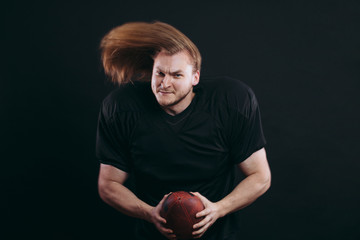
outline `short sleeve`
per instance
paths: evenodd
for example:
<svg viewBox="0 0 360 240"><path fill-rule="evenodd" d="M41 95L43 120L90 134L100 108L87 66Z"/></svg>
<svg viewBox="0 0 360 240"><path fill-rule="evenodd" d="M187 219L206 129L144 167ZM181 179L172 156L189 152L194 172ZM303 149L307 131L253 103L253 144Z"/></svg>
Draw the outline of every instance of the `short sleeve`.
<svg viewBox="0 0 360 240"><path fill-rule="evenodd" d="M247 89L248 93L245 101L240 109L233 110L231 120L232 120L231 141L231 157L236 164L241 162L245 160L258 150L262 149L266 144L266 140L264 136L261 119L260 111L257 100L254 94L251 89Z"/></svg>
<svg viewBox="0 0 360 240"><path fill-rule="evenodd" d="M128 132L129 126L126 125L126 113L114 113L114 106L105 101L104 101L100 109L98 121L97 133L96 142L96 155L100 162L104 164L108 164L118 168L126 172L130 172L130 161L129 140Z"/></svg>

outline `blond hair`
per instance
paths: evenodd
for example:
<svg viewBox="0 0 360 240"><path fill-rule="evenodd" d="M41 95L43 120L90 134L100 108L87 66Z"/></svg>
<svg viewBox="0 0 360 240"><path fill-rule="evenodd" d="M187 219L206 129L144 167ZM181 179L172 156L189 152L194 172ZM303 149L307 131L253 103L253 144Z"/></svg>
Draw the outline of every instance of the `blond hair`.
<svg viewBox="0 0 360 240"><path fill-rule="evenodd" d="M172 55L184 50L187 52L193 61L193 71L200 71L201 63L201 56L199 50L193 42L181 32L172 26L162 22L156 21L151 23L141 22L130 22L114 28L102 38L100 46L102 63L106 74L111 77L112 82L120 84L130 82L134 80L149 80L152 72L153 62L153 57L163 49Z"/></svg>

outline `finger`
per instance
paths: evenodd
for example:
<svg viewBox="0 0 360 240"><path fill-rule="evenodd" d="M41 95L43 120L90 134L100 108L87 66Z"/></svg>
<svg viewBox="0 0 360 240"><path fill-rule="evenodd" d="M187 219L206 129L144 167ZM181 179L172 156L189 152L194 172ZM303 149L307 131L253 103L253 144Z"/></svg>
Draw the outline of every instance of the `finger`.
<svg viewBox="0 0 360 240"><path fill-rule="evenodd" d="M205 197L198 192L190 192L194 195L195 195L201 199L207 199Z"/></svg>
<svg viewBox="0 0 360 240"><path fill-rule="evenodd" d="M159 203L160 204L165 201L165 200L168 196L170 193L169 194L165 194L162 199Z"/></svg>
<svg viewBox="0 0 360 240"><path fill-rule="evenodd" d="M176 235L172 232L174 231L170 229L162 226L161 227L160 225L159 230L161 230L161 232L166 233L164 234L169 235L173 234Z"/></svg>
<svg viewBox="0 0 360 240"><path fill-rule="evenodd" d="M160 230L165 237L169 239L176 239L176 236L171 229L165 228L160 228Z"/></svg>
<svg viewBox="0 0 360 240"><path fill-rule="evenodd" d="M198 223L194 225L193 224L193 229L197 229L201 228L206 225L206 224L212 220L213 219L209 216L206 217L201 221Z"/></svg>
<svg viewBox="0 0 360 240"><path fill-rule="evenodd" d="M197 213L196 214L196 218L198 218L206 216L211 213L211 209L207 208L205 208L205 209Z"/></svg>
<svg viewBox="0 0 360 240"><path fill-rule="evenodd" d="M172 192L169 193L164 195L160 202L158 203L157 207L159 210L159 212L161 208L163 204L163 203L170 194L172 194Z"/></svg>
<svg viewBox="0 0 360 240"><path fill-rule="evenodd" d="M209 200L198 192L190 192L199 198L203 204L205 208L208 204Z"/></svg>
<svg viewBox="0 0 360 240"><path fill-rule="evenodd" d="M166 219L165 219L159 215L156 215L156 220L162 224L163 224L163 225L167 223Z"/></svg>
<svg viewBox="0 0 360 240"><path fill-rule="evenodd" d="M166 223L166 221L161 215L161 208L162 210L163 203L170 193L169 194L165 194L162 199L155 208L155 215L157 220L163 222L161 223Z"/></svg>
<svg viewBox="0 0 360 240"><path fill-rule="evenodd" d="M199 235L193 235L193 239L197 239L202 237L203 234Z"/></svg>
<svg viewBox="0 0 360 240"><path fill-rule="evenodd" d="M198 197L203 196L198 192L189 192L192 194Z"/></svg>
<svg viewBox="0 0 360 240"><path fill-rule="evenodd" d="M197 230L192 233L194 235L192 236L201 237L211 225L211 222L209 222L204 225L204 226Z"/></svg>
<svg viewBox="0 0 360 240"><path fill-rule="evenodd" d="M194 236L193 235L193 239L197 239L202 237L204 234L203 232L202 234L201 234Z"/></svg>
<svg viewBox="0 0 360 240"><path fill-rule="evenodd" d="M177 239L175 235L173 234L169 235L164 235L167 239L174 240L176 240Z"/></svg>
<svg viewBox="0 0 360 240"><path fill-rule="evenodd" d="M173 233L169 233L171 234L163 232L161 233L168 239L176 239L176 235Z"/></svg>

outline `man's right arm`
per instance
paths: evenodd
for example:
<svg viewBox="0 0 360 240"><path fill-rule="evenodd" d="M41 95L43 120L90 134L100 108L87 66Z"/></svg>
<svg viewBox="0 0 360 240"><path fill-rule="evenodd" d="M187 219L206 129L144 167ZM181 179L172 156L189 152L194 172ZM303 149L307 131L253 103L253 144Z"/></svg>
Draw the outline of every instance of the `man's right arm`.
<svg viewBox="0 0 360 240"><path fill-rule="evenodd" d="M143 219L154 224L161 233L170 239L176 237L172 234L172 230L165 228L164 225L166 223L165 219L160 216L160 209L164 200L166 196L160 202L156 207L151 206L139 199L134 193L124 186L124 183L128 177L128 173L110 165L101 164L98 182L98 188L99 194L102 200L122 213L132 217Z"/></svg>
<svg viewBox="0 0 360 240"><path fill-rule="evenodd" d="M99 194L102 200L111 206L123 213L129 216L139 218L146 220L150 222L151 218L150 214L153 207L147 204L136 197L136 195L123 185L128 177L128 173L110 165L101 164L98 182L98 188Z"/></svg>

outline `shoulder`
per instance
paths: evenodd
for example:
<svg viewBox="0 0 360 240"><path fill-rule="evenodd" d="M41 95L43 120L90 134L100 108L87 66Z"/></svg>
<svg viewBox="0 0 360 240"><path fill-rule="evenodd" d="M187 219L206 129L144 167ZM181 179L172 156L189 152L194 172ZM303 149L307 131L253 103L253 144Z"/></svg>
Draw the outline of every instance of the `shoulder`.
<svg viewBox="0 0 360 240"><path fill-rule="evenodd" d="M257 107L257 103L255 95L251 87L247 85L244 81L234 78L226 76L217 76L215 77L206 77L200 80L199 86L198 88L202 90L208 99L213 99L217 102L219 106L226 106L230 109L237 110L246 115L253 109Z"/></svg>
<svg viewBox="0 0 360 240"><path fill-rule="evenodd" d="M119 86L108 94L104 99L102 103L102 111L103 115L109 118L119 113L130 112L142 112L147 110L152 99L151 87L149 82L138 82L134 83L131 83Z"/></svg>
<svg viewBox="0 0 360 240"><path fill-rule="evenodd" d="M216 77L206 77L201 79L198 87L200 88L204 88L206 92L214 93L230 95L239 96L244 96L250 95L247 97L252 97L254 94L251 88L244 82L238 79L226 76L218 76Z"/></svg>

